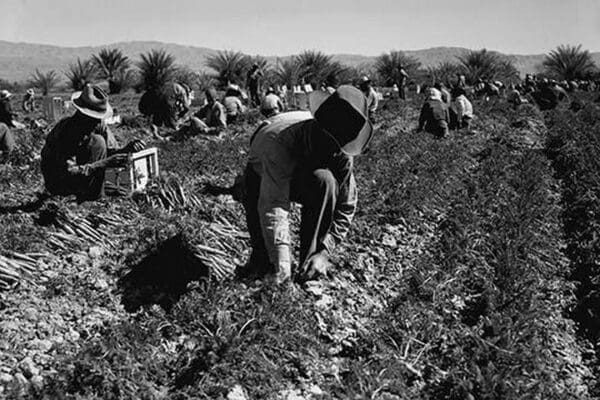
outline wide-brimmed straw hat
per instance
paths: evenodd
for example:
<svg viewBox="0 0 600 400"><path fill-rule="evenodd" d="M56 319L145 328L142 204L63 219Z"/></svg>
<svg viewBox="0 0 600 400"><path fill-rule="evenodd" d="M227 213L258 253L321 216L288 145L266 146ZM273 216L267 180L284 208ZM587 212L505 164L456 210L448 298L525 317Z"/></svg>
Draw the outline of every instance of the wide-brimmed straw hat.
<svg viewBox="0 0 600 400"><path fill-rule="evenodd" d="M12 93L7 90L1 90L0 93L0 100L3 100L8 98L12 96Z"/></svg>
<svg viewBox="0 0 600 400"><path fill-rule="evenodd" d="M324 91L316 91L309 94L309 107L311 112L321 128L327 132L336 142L344 153L351 156L359 155L369 143L373 133L373 127L367 116L368 112L367 101L361 90L349 85L341 85L334 93L330 94Z"/></svg>
<svg viewBox="0 0 600 400"><path fill-rule="evenodd" d="M73 93L71 99L73 105L79 112L92 118L103 120L103 119L110 118L113 114L113 110L108 101L108 95L99 86L87 84L82 91Z"/></svg>

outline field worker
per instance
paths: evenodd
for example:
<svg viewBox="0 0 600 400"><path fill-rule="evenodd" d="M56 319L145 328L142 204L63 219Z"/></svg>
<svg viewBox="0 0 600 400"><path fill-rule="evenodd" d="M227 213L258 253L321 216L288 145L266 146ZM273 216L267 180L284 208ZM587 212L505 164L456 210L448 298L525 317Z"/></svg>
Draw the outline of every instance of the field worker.
<svg viewBox="0 0 600 400"><path fill-rule="evenodd" d="M218 135L227 127L226 112L225 108L218 100L218 96L216 91L213 87L205 91L206 104L195 114L190 119L190 124L188 128L188 133L192 135L202 134L213 135Z"/></svg>
<svg viewBox="0 0 600 400"><path fill-rule="evenodd" d="M7 90L0 90L0 123L6 124L10 128L16 127L15 120L16 114L12 111L11 101L12 93Z"/></svg>
<svg viewBox="0 0 600 400"><path fill-rule="evenodd" d="M360 84L360 88L363 93L367 99L368 115L369 119L373 124L375 119L374 115L377 109L378 105L378 97L376 92L372 86L370 79L366 76L362 76Z"/></svg>
<svg viewBox="0 0 600 400"><path fill-rule="evenodd" d="M448 135L448 123L449 119L448 110L442 101L441 92L433 87L428 90L428 97L421 110L417 132L425 131L431 133L440 139Z"/></svg>
<svg viewBox="0 0 600 400"><path fill-rule="evenodd" d="M550 82L545 79L539 86L538 90L531 95L535 101L540 109L541 110L549 110L553 109L557 107L560 101L568 100L568 96L566 91L561 87L556 84Z"/></svg>
<svg viewBox="0 0 600 400"><path fill-rule="evenodd" d="M244 111L244 107L241 100L242 92L238 85L230 84L226 90L225 97L223 103L225 109L226 115L226 120L227 124L234 123Z"/></svg>
<svg viewBox="0 0 600 400"><path fill-rule="evenodd" d="M263 74L259 67L259 66L256 62L247 73L247 86L250 93L250 102L253 106L257 107L261 105L260 98L260 79L262 78Z"/></svg>
<svg viewBox="0 0 600 400"><path fill-rule="evenodd" d="M408 73L404 70L404 69L400 64L398 72L398 80L397 84L399 89L399 98L403 100L407 99L406 98L406 82L409 77Z"/></svg>
<svg viewBox="0 0 600 400"><path fill-rule="evenodd" d="M466 77L465 75L461 73L457 73L457 80L456 87L465 89L467 86L466 81Z"/></svg>
<svg viewBox="0 0 600 400"><path fill-rule="evenodd" d="M190 109L193 93L190 87L186 83L168 82L163 88L150 90L145 93L140 100L139 105L139 109L141 113L152 117L153 130L156 134L158 127L164 126L170 128L177 128L180 122Z"/></svg>
<svg viewBox="0 0 600 400"><path fill-rule="evenodd" d="M2 90L0 93L0 151L1 155L0 162L4 163L8 160L10 153L15 149L15 141L13 133L10 129L16 127L16 122L14 119L15 115L12 111L12 108L10 102L10 97L13 95L7 90Z"/></svg>
<svg viewBox="0 0 600 400"><path fill-rule="evenodd" d="M439 90L442 96L442 101L448 109L451 105L452 97L450 92L448 91L446 87L442 82L438 82L433 86L438 90Z"/></svg>
<svg viewBox="0 0 600 400"><path fill-rule="evenodd" d="M28 112L34 112L35 93L33 88L29 88L26 92L23 98L22 107L23 111Z"/></svg>
<svg viewBox="0 0 600 400"><path fill-rule="evenodd" d="M451 103L449 115L450 115L450 129L457 129L468 128L473 117L473 107L470 101L467 99L465 90L461 88L456 88L453 92L453 99Z"/></svg>
<svg viewBox="0 0 600 400"><path fill-rule="evenodd" d="M14 137L11 131L7 125L3 123L0 123L0 163L5 163L8 161L10 154L15 148L15 142Z"/></svg>
<svg viewBox="0 0 600 400"><path fill-rule="evenodd" d="M262 101L261 106L261 112L264 116L268 118L278 114L283 111L284 111L284 107L283 103L280 98L272 87L268 87L266 94Z"/></svg>
<svg viewBox="0 0 600 400"><path fill-rule="evenodd" d="M300 259L298 277L303 280L312 279L325 273L330 266L329 257L339 243L343 240L351 225L357 202L356 184L353 173L353 158L364 150L372 135L372 126L367 117L368 112L366 99L359 89L344 84L331 96L324 91L317 91L310 95L310 112L301 111L278 114L260 127L252 138L244 181L245 193L243 199L252 246L252 253L249 263L238 275L247 276L274 273L275 283L281 283L291 278L292 252L290 238L289 217L291 200L302 204L300 235Z"/></svg>
<svg viewBox="0 0 600 400"><path fill-rule="evenodd" d="M525 80L524 83L524 94L534 93L537 89L537 84L534 78L531 74L526 74Z"/></svg>
<svg viewBox="0 0 600 400"><path fill-rule="evenodd" d="M524 98L522 97L520 92L516 89L515 85L511 83L506 93L507 102L516 106L529 102Z"/></svg>
<svg viewBox="0 0 600 400"><path fill-rule="evenodd" d="M78 201L95 200L101 197L104 192L104 176L106 167L123 166L127 159L127 153L139 151L145 147L141 141L133 141L123 148L118 150L116 140L103 121L112 115L112 109L108 102L108 96L102 89L95 85L88 85L80 92L74 93L71 98L73 106L76 110L75 114L58 122L48 135L41 153L41 169L43 176L46 190L53 195L76 195Z"/></svg>

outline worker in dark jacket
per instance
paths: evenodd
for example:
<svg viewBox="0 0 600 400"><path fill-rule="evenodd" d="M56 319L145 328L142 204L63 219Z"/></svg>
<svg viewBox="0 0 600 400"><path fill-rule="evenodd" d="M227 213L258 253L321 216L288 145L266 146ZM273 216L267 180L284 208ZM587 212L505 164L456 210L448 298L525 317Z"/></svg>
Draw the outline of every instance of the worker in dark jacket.
<svg viewBox="0 0 600 400"><path fill-rule="evenodd" d="M14 150L15 144L15 140L12 132L10 128L14 128L15 124L14 117L17 115L13 113L10 101L12 94L7 90L2 90L0 93L0 154L1 152L0 162L3 163L7 161L10 153Z"/></svg>
<svg viewBox="0 0 600 400"><path fill-rule="evenodd" d="M433 134L437 137L441 138L448 135L448 125L449 117L448 110L442 101L442 95L440 91L434 88L429 89L428 97L421 110L417 132L425 131Z"/></svg>
<svg viewBox="0 0 600 400"><path fill-rule="evenodd" d="M53 195L76 195L79 201L96 200L104 194L104 174L107 167L124 165L127 159L127 153L143 150L144 144L139 141L133 141L123 148L119 150L115 139L103 120L112 116L112 109L108 102L108 95L98 86L86 85L81 92L74 93L72 97L72 104L76 110L75 114L59 121L48 135L41 154L41 167L46 190Z"/></svg>
<svg viewBox="0 0 600 400"><path fill-rule="evenodd" d="M568 100L568 96L565 90L557 85L548 81L544 81L538 86L538 90L531 94L537 104L541 110L550 110L556 108L560 101Z"/></svg>
<svg viewBox="0 0 600 400"><path fill-rule="evenodd" d="M189 112L193 96L193 92L187 84L178 82L169 82L164 87L147 91L140 100L139 105L139 111L144 115L151 116L153 126L152 128L155 134L158 128L162 126L175 129L179 127L179 121Z"/></svg>
<svg viewBox="0 0 600 400"><path fill-rule="evenodd" d="M247 85L250 95L250 104L256 107L260 106L261 102L260 95L260 89L261 85L260 81L263 76L263 72L262 71L256 62L247 73Z"/></svg>
<svg viewBox="0 0 600 400"><path fill-rule="evenodd" d="M273 117L260 127L251 140L248 162L244 178L245 196L244 203L252 247L252 253L249 264L241 271L242 275L274 273L276 283L282 283L291 277L292 254L289 225L290 201L302 203L302 219L300 229L300 264L299 277L304 280L314 278L325 273L330 265L329 257L335 248L344 238L350 227L357 203L356 185L353 173L353 158L364 150L372 135L372 126L368 119L368 111L366 99L359 89L349 86L342 86L330 95L323 91L313 92L310 97L310 106L312 113L299 111L279 114Z"/></svg>

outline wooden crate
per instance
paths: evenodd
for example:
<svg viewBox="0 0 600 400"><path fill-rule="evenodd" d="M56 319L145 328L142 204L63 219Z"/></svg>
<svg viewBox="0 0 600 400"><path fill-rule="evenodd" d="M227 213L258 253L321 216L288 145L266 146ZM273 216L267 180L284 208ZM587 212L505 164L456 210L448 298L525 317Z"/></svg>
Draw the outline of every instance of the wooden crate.
<svg viewBox="0 0 600 400"><path fill-rule="evenodd" d="M130 194L134 192L143 191L151 180L159 175L158 152L157 148L150 148L129 155L128 163L125 167L117 168L107 168L105 176L105 184L107 193L113 191Z"/></svg>
<svg viewBox="0 0 600 400"><path fill-rule="evenodd" d="M64 100L60 97L55 97L45 96L43 99L43 110L46 121L54 122L59 121L66 113Z"/></svg>

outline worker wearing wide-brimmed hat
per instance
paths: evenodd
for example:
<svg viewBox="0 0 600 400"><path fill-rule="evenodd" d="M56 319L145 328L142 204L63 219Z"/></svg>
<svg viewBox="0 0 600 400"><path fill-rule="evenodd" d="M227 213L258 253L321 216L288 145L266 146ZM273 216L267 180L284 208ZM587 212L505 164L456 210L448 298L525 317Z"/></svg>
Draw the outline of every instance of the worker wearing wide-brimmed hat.
<svg viewBox="0 0 600 400"><path fill-rule="evenodd" d="M41 154L41 167L46 189L51 195L68 195L75 194L80 201L97 199L103 195L104 189L104 175L106 167L123 165L127 158L127 153L138 151L145 147L141 141L133 141L123 148L118 149L116 140L106 125L103 121L112 115L112 108L108 101L108 96L100 87L93 85L86 85L81 92L74 93L71 98L73 106L76 110L75 114L59 121L48 135Z"/></svg>
<svg viewBox="0 0 600 400"><path fill-rule="evenodd" d="M28 112L33 112L34 110L35 96L35 92L33 88L28 88L23 98L22 105L22 107L23 111Z"/></svg>
<svg viewBox="0 0 600 400"><path fill-rule="evenodd" d="M356 208L357 196L353 170L353 157L361 153L369 142L373 130L367 116L368 112L366 98L359 89L351 86L341 86L331 95L323 91L313 92L309 98L310 112L293 112L278 114L270 119L257 130L252 138L244 181L245 192L243 198L252 245L252 255L247 267L239 272L243 275L274 273L276 282L280 283L290 278L292 262L289 223L290 201L302 203L302 220L300 230L300 278L309 279L324 273L329 265L329 255L345 236L349 229Z"/></svg>

